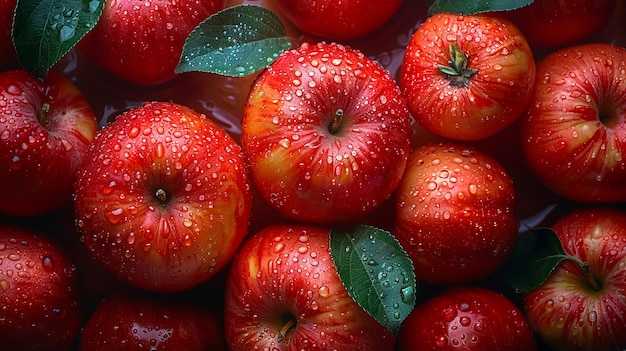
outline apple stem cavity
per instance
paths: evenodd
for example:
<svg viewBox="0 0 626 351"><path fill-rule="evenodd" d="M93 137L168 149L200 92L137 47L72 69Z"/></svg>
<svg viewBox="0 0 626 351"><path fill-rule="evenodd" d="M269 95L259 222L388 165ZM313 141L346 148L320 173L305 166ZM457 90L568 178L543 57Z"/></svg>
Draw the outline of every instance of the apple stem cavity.
<svg viewBox="0 0 626 351"><path fill-rule="evenodd" d="M460 88L464 88L469 86L469 80L474 73L478 72L478 69L470 68L467 67L468 61L467 55L461 50L456 42L452 42L449 46L449 53L450 57L449 66L438 65L438 70L447 76L450 80L450 85Z"/></svg>
<svg viewBox="0 0 626 351"><path fill-rule="evenodd" d="M344 112L343 109L337 109L334 116L332 123L329 126L329 132L334 135L338 132L342 122L344 116Z"/></svg>
<svg viewBox="0 0 626 351"><path fill-rule="evenodd" d="M588 282L591 288L595 291L599 291L601 290L601 286L593 275L590 270L590 267L588 263L580 263L581 267Z"/></svg>

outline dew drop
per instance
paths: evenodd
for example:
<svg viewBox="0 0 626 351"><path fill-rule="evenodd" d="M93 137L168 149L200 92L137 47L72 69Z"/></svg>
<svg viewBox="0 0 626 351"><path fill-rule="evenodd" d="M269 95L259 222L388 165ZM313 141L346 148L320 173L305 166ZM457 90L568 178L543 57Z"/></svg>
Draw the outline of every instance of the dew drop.
<svg viewBox="0 0 626 351"><path fill-rule="evenodd" d="M69 40L73 38L75 34L75 28L70 26L65 25L61 27L59 34L59 40L60 42L64 42Z"/></svg>
<svg viewBox="0 0 626 351"><path fill-rule="evenodd" d="M42 264L43 268L47 271L52 271L54 268L54 262L52 258L48 256L45 256L42 261Z"/></svg>

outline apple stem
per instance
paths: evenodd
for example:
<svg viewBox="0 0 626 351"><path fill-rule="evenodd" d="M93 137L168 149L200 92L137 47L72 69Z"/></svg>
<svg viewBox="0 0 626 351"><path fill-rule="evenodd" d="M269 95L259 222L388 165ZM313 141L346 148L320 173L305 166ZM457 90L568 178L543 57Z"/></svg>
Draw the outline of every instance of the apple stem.
<svg viewBox="0 0 626 351"><path fill-rule="evenodd" d="M167 200L167 195L165 191L163 189L159 188L156 192L155 195L157 198L163 202L166 202Z"/></svg>
<svg viewBox="0 0 626 351"><path fill-rule="evenodd" d="M449 53L450 57L449 66L445 66L441 65L437 67L439 71L443 73L450 78L450 85L461 88L468 87L469 85L469 78L479 70L467 67L468 61L468 57L460 48L456 41L449 44Z"/></svg>
<svg viewBox="0 0 626 351"><path fill-rule="evenodd" d="M283 342L286 341L288 332L294 328L296 327L297 321L295 318L290 318L285 324L282 329L278 331L278 335L277 337L279 342Z"/></svg>
<svg viewBox="0 0 626 351"><path fill-rule="evenodd" d="M344 116L344 111L341 109L337 109L335 113L335 115L332 122L329 127L329 131L331 134L335 134L338 130L340 126Z"/></svg>
<svg viewBox="0 0 626 351"><path fill-rule="evenodd" d="M50 108L50 105L47 103L43 103L41 107L41 111L39 121L42 126L47 127L48 123L48 116Z"/></svg>

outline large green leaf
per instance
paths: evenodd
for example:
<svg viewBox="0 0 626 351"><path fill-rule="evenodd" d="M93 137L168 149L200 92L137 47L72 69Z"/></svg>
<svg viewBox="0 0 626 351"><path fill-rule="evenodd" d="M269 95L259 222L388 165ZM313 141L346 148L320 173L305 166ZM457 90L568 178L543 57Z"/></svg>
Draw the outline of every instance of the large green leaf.
<svg viewBox="0 0 626 351"><path fill-rule="evenodd" d="M504 266L503 271L504 277L508 284L516 290L522 292L526 292L534 289L540 286L544 282L561 262L565 260L572 260L578 263L582 267L585 272L589 271L588 265L577 258L566 253L556 233L551 228L540 228L520 233L513 253Z"/></svg>
<svg viewBox="0 0 626 351"><path fill-rule="evenodd" d="M186 40L177 70L177 72L199 71L231 76L244 76L260 70L272 62L284 51L291 47L291 43L287 37L285 28L279 17L270 10L260 6L252 5L237 5L223 10L208 18L195 28Z"/></svg>
<svg viewBox="0 0 626 351"><path fill-rule="evenodd" d="M431 2L429 9L429 12L432 14L445 12L449 13L466 14L472 14L484 12L511 10L528 5L534 1L532 0L436 0Z"/></svg>
<svg viewBox="0 0 626 351"><path fill-rule="evenodd" d="M416 299L416 281L412 263L407 254L397 241L389 232L373 227L363 225L353 228L348 231L336 228L331 231L330 246L331 254L340 277L350 296L366 311L393 333L397 334L401 323L414 308Z"/></svg>
<svg viewBox="0 0 626 351"><path fill-rule="evenodd" d="M18 58L22 66L32 74L43 79L47 76L48 71L75 46L77 42L95 26L103 10L104 0L19 0L17 4L12 34L14 39Z"/></svg>

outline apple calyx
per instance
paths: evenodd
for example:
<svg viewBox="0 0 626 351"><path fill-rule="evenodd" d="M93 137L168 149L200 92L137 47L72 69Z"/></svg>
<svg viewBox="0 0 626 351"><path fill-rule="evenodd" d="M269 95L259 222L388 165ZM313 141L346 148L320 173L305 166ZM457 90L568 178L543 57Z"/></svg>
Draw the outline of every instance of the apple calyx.
<svg viewBox="0 0 626 351"><path fill-rule="evenodd" d="M338 132L341 126L342 120L343 122L344 113L343 109L340 108L336 110L336 111L332 121L329 125L329 131L332 135L336 135Z"/></svg>
<svg viewBox="0 0 626 351"><path fill-rule="evenodd" d="M461 50L456 42L452 42L449 46L450 62L448 60L449 66L440 65L437 67L439 71L446 75L450 80L450 85L460 88L464 88L469 86L469 79L474 74L478 72L478 69L470 68L467 67L468 59L467 55Z"/></svg>

